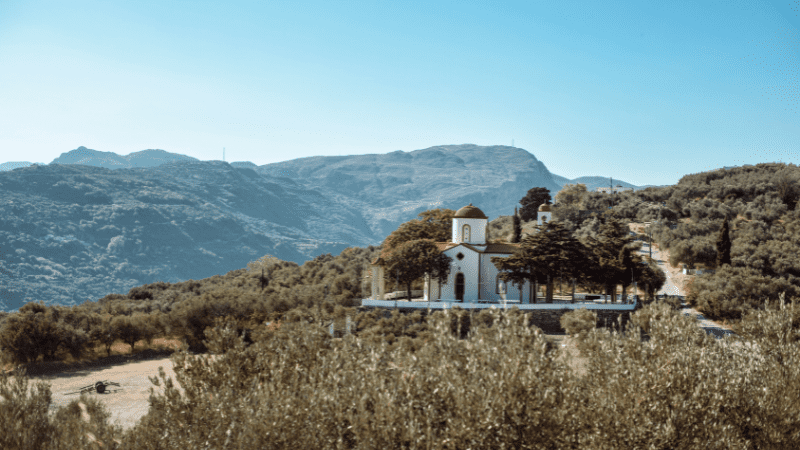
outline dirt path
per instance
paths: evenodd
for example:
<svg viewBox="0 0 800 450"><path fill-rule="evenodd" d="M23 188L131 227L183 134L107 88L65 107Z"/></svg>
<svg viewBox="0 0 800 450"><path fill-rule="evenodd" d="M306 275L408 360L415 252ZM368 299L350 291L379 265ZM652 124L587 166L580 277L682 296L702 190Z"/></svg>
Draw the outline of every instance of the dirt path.
<svg viewBox="0 0 800 450"><path fill-rule="evenodd" d="M36 381L43 381L51 384L52 397L51 412L79 397L79 395L64 395L78 390L85 386L92 385L96 382L106 380L121 384L120 388L112 387L118 391L101 394L94 393L89 394L103 403L112 416L111 422L117 422L126 429L133 427L140 418L146 414L149 408L150 388L155 388L148 378L157 376L159 367L163 367L167 375L175 381L175 375L172 362L168 357L150 360L136 361L113 365L99 365L94 368L84 368L31 377L31 384Z"/></svg>
<svg viewBox="0 0 800 450"><path fill-rule="evenodd" d="M667 249L663 251L655 244L653 244L652 255L666 276L667 280L663 287L658 291L657 295L666 295L679 296L685 299L685 289L686 283L692 276L683 274L681 269L672 267L669 263L669 253ZM700 327L709 334L719 338L729 335L734 334L730 328L724 324L708 319L700 312L684 303L683 313L696 318ZM643 255L649 254L649 244L645 242L640 251Z"/></svg>

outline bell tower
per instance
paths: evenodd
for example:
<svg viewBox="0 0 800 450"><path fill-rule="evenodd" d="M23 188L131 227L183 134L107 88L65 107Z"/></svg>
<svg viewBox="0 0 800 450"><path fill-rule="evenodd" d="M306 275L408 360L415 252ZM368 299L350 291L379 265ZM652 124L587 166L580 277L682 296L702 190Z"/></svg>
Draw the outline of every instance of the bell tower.
<svg viewBox="0 0 800 450"><path fill-rule="evenodd" d="M452 224L452 243L466 243L478 245L486 245L486 230L488 223L488 218L480 209L470 204L459 209L454 216Z"/></svg>

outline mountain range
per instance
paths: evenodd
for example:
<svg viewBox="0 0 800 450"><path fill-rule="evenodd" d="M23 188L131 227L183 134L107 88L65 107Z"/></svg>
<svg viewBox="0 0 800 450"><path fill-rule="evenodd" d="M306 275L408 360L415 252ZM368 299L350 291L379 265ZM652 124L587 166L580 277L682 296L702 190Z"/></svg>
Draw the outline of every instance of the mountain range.
<svg viewBox="0 0 800 450"><path fill-rule="evenodd" d="M408 152L398 151L386 154L304 158L259 166L249 162L204 161L160 150L146 150L125 156L81 148L62 154L49 165L34 164L0 173L0 309L15 309L29 301L64 304L93 300L146 283L204 278L240 268L267 253L299 264L322 253L336 253L349 246L377 245L401 223L432 207L456 209L469 203L479 206L490 218L512 214L515 205L531 187L545 187L554 194L565 184L577 181L552 175L544 164L522 148L466 145L439 146Z"/></svg>

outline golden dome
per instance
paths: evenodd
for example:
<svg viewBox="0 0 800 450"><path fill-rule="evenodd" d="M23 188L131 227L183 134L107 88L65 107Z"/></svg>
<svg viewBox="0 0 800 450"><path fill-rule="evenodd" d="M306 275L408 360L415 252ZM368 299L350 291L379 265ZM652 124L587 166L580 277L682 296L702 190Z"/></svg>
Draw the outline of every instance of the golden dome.
<svg viewBox="0 0 800 450"><path fill-rule="evenodd" d="M459 209L455 214L454 218L468 218L489 219L479 208L475 207L470 204Z"/></svg>
<svg viewBox="0 0 800 450"><path fill-rule="evenodd" d="M541 212L551 212L551 205L547 204L543 204L539 206L538 211Z"/></svg>

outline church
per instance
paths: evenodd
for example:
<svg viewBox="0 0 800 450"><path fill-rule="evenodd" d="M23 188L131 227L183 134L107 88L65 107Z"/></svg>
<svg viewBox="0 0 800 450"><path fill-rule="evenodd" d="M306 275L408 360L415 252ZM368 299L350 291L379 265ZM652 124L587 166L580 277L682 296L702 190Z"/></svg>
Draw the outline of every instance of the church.
<svg viewBox="0 0 800 450"><path fill-rule="evenodd" d="M452 223L452 236L450 242L437 242L436 244L442 252L451 258L450 272L447 279L443 284L426 276L423 299L428 301L443 302L506 302L530 303L534 297L533 286L527 281L521 286L503 282L500 278L498 270L491 261L491 257L507 257L516 251L520 244L502 243L487 243L486 239L487 233L488 217L478 208L470 204L459 209L454 216ZM380 258L372 263L372 300L385 300L384 284L385 280L383 262ZM541 205L538 215L540 224L550 219L551 215L550 205Z"/></svg>

